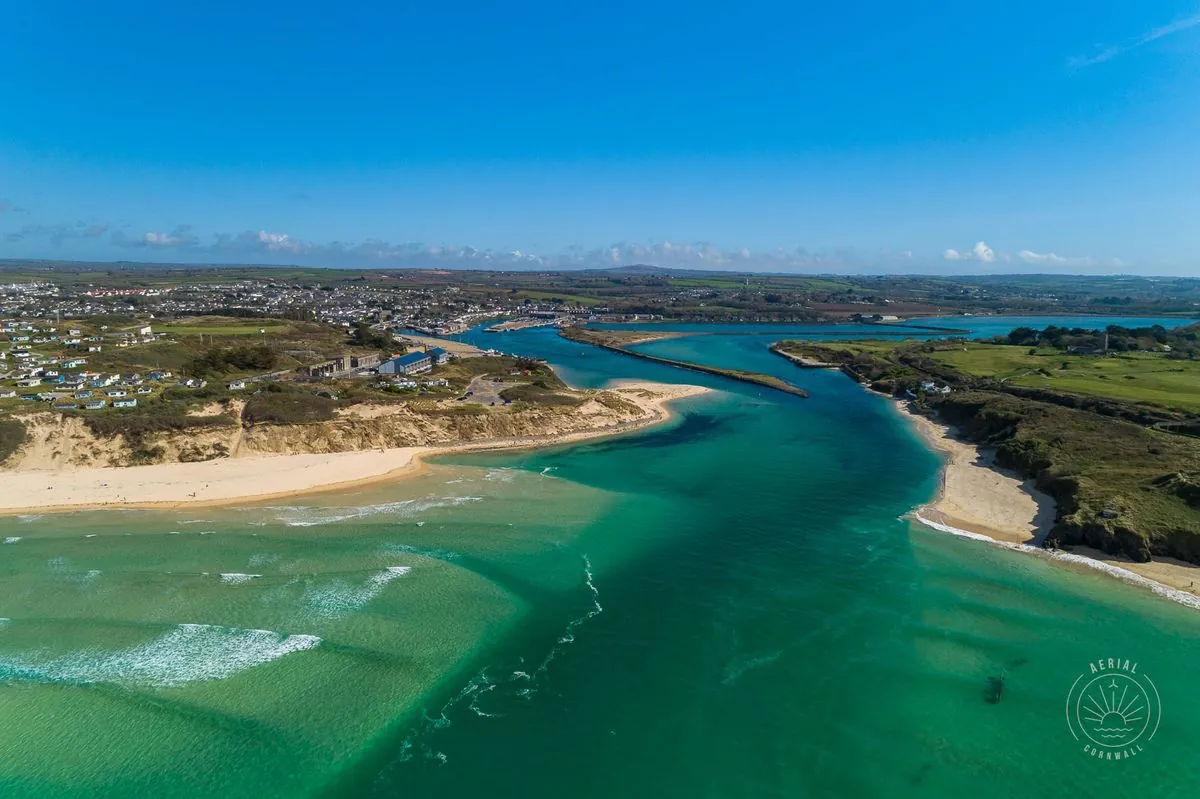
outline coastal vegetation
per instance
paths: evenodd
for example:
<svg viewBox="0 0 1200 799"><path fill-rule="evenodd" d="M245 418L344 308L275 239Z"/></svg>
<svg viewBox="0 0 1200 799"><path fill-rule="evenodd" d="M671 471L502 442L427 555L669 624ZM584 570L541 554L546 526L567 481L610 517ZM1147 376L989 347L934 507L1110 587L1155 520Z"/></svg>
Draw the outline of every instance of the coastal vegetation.
<svg viewBox="0 0 1200 799"><path fill-rule="evenodd" d="M83 420L86 427L98 436L111 436L120 435L129 438L141 437L149 434L165 432L178 432L216 426L228 426L232 424L230 417L224 413L201 414L189 414L184 407L166 402L146 404L127 412L110 411L90 414L76 413L70 415Z"/></svg>
<svg viewBox="0 0 1200 799"><path fill-rule="evenodd" d="M244 424L302 424L332 420L337 401L328 396L323 396L301 387L294 387L279 383L269 383L248 399L242 409L241 418Z"/></svg>
<svg viewBox="0 0 1200 799"><path fill-rule="evenodd" d="M23 422L17 419L7 418L0 418L0 463L2 463L18 450L25 441L27 436L26 428Z"/></svg>
<svg viewBox="0 0 1200 799"><path fill-rule="evenodd" d="M1034 479L1038 487L1056 499L1059 514L1047 540L1049 546L1083 544L1143 561L1162 555L1200 564L1200 437L1200 408L1186 390L1200 386L1190 361L1169 360L1165 352L1124 352L1107 356L1069 352L1044 342L1036 346L950 340L931 342L779 342L772 348L782 355L808 363L834 366L879 392L911 399L959 429L970 441L996 449L997 463Z"/></svg>
<svg viewBox="0 0 1200 799"><path fill-rule="evenodd" d="M234 373L246 373L274 369L279 359L276 352L266 345L253 345L224 348L214 347L197 356L182 367L182 372L190 376L205 378L216 375L222 375Z"/></svg>

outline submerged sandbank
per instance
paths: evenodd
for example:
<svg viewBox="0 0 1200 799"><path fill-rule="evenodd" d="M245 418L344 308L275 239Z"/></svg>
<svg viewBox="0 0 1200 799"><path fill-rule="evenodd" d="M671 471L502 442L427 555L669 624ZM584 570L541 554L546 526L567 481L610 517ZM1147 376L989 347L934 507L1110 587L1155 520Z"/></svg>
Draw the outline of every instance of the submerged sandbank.
<svg viewBox="0 0 1200 799"><path fill-rule="evenodd" d="M418 473L425 456L455 452L551 446L629 432L664 421L672 416L667 403L711 390L703 387L623 380L615 390L642 409L642 416L628 423L551 435L501 439L482 439L450 445L407 447L328 453L283 455L254 455L188 463L176 462L142 466L13 471L0 471L0 513L63 511L103 508L157 508L200 505L224 505L342 489L367 483L396 479Z"/></svg>

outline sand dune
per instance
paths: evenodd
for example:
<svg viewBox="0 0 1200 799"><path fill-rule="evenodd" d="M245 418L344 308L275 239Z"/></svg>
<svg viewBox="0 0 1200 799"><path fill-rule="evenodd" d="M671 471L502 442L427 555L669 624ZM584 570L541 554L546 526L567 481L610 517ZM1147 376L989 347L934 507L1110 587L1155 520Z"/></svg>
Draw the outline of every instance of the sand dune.
<svg viewBox="0 0 1200 799"><path fill-rule="evenodd" d="M702 387L625 381L614 389L642 409L642 417L625 425L597 427L566 434L506 439L483 439L456 445L429 447L407 447L348 452L282 455L260 454L190 463L168 463L145 466L6 471L0 472L0 512L64 510L111 507L157 507L201 504L216 505L333 490L375 481L388 480L418 472L423 456L458 451L549 446L628 432L670 418L667 402L709 391Z"/></svg>

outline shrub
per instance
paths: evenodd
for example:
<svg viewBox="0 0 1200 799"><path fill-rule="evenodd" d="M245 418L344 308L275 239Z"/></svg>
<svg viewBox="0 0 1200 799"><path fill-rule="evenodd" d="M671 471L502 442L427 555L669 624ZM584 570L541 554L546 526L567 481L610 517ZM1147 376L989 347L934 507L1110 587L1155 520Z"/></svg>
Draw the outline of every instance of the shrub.
<svg viewBox="0 0 1200 799"><path fill-rule="evenodd" d="M249 423L300 424L328 421L333 418L333 411L337 404L334 400L317 396L306 391L277 389L269 389L253 396L247 401L242 413L242 420Z"/></svg>
<svg viewBox="0 0 1200 799"><path fill-rule="evenodd" d="M223 374L234 371L266 371L275 367L279 356L267 345L253 345L229 348L212 348L185 364L182 370L187 374L197 377L204 377Z"/></svg>
<svg viewBox="0 0 1200 799"><path fill-rule="evenodd" d="M132 444L140 442L146 435L162 432L175 432L229 425L233 422L225 415L201 416L189 416L183 408L168 404L147 404L129 411L106 411L82 415L85 425L95 434L102 437L121 435Z"/></svg>
<svg viewBox="0 0 1200 799"><path fill-rule="evenodd" d="M0 419L0 463L2 463L17 451L24 443L27 437L27 431L25 425L17 419Z"/></svg>
<svg viewBox="0 0 1200 799"><path fill-rule="evenodd" d="M576 406L582 403L582 398L558 393L550 389L544 381L536 381L529 384L522 384L509 387L499 392L499 396L503 399L511 402L522 401L537 406Z"/></svg>

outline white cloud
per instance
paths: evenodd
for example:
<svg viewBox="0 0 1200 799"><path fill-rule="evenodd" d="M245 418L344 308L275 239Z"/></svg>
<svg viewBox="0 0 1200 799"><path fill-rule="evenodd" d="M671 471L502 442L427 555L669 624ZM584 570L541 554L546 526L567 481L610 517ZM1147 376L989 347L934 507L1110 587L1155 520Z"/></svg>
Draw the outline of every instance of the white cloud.
<svg viewBox="0 0 1200 799"><path fill-rule="evenodd" d="M1068 259L1055 253L1039 253L1028 250L1022 250L1017 253L1017 257L1024 262L1038 264L1061 264L1066 263Z"/></svg>
<svg viewBox="0 0 1200 799"><path fill-rule="evenodd" d="M984 263L992 263L996 261L997 257L993 249L983 241L978 241L969 251L963 252L952 248L944 251L943 256L943 260L956 261L975 260Z"/></svg>
<svg viewBox="0 0 1200 799"><path fill-rule="evenodd" d="M985 263L990 263L995 261L996 257L992 248L988 246L984 241L978 241L971 251L975 259Z"/></svg>
<svg viewBox="0 0 1200 799"><path fill-rule="evenodd" d="M280 252L302 252L307 249L307 245L290 238L288 234L266 232L265 230L260 230L258 234L258 242L262 244L266 250Z"/></svg>
<svg viewBox="0 0 1200 799"><path fill-rule="evenodd" d="M191 225L180 225L170 232L147 232L139 239L128 239L121 235L114 236L114 242L122 246L161 248L186 248L193 247L199 244L198 238L190 233ZM106 225L100 234L107 230ZM98 225L92 229L99 229Z"/></svg>
<svg viewBox="0 0 1200 799"><path fill-rule="evenodd" d="M1191 28L1200 25L1200 14L1195 14L1154 29L1124 44L1104 47L1097 54L1087 57L1075 57L1069 60L1069 64L1072 68L1079 69L1108 61L1122 54L1165 37Z"/></svg>
<svg viewBox="0 0 1200 799"><path fill-rule="evenodd" d="M1113 259L1106 263L1099 263L1090 256L1065 256L1051 252L1043 253L1027 250L1022 250L1017 253L1017 259L1029 264L1069 267L1088 267L1098 265L1120 268L1123 264L1119 259Z"/></svg>

